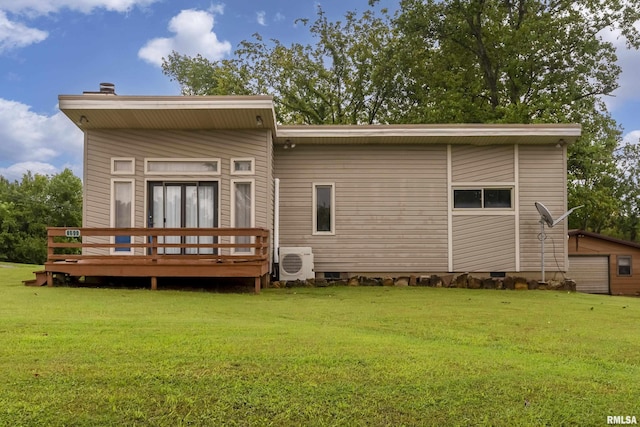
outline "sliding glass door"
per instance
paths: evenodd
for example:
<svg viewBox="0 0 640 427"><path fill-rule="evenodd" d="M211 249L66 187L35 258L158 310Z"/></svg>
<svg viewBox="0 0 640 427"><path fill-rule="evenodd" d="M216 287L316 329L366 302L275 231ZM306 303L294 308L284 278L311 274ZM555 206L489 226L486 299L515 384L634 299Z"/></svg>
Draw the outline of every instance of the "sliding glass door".
<svg viewBox="0 0 640 427"><path fill-rule="evenodd" d="M217 227L218 221L218 182L149 182L148 194L149 198L148 204L149 208L149 227L160 228L210 228ZM167 236L163 239L159 238L159 242L179 244L184 243L215 243L214 236ZM212 248L165 248L159 250L159 253L172 254L211 254L215 252Z"/></svg>

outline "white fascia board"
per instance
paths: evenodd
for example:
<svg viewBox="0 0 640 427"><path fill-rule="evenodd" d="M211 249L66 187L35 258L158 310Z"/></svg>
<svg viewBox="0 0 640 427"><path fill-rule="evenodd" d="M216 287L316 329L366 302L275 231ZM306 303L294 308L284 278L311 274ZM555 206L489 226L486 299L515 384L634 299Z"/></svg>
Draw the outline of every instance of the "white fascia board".
<svg viewBox="0 0 640 427"><path fill-rule="evenodd" d="M510 125L504 126L466 126L454 127L450 126L442 127L431 126L419 127L414 126L405 128L396 126L375 125L373 126L329 127L322 128L318 127L308 128L304 126L296 127L278 128L277 133L278 138L324 138L337 137L343 138L356 137L379 137L383 136L392 137L483 137L508 136L535 136L580 137L582 128L578 125L544 125L514 126Z"/></svg>
<svg viewBox="0 0 640 427"><path fill-rule="evenodd" d="M214 99L208 98L196 99L192 97L187 98L183 97L158 97L157 99L149 98L144 99L132 97L128 98L116 96L111 97L101 96L96 97L86 96L68 97L61 96L59 99L59 107L62 111L66 109L73 110L80 110L84 109L91 110L204 110L227 109L235 110L250 109L264 109L273 111L273 103L271 99Z"/></svg>

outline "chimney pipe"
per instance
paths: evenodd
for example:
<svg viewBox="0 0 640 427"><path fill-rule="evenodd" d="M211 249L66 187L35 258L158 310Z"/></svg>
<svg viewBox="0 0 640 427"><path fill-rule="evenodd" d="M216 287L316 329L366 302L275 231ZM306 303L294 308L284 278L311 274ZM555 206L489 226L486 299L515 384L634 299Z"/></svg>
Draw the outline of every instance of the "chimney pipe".
<svg viewBox="0 0 640 427"><path fill-rule="evenodd" d="M104 83L100 83L100 93L107 94L115 94L115 86L113 83L103 82Z"/></svg>

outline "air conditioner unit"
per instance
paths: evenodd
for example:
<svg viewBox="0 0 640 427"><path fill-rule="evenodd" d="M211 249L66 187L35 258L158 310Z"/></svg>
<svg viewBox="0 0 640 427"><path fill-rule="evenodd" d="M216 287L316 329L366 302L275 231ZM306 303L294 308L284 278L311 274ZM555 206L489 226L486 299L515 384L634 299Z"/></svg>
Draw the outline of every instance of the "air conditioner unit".
<svg viewBox="0 0 640 427"><path fill-rule="evenodd" d="M315 278L314 267L314 259L311 247L281 247L279 250L279 278L284 281L303 280Z"/></svg>

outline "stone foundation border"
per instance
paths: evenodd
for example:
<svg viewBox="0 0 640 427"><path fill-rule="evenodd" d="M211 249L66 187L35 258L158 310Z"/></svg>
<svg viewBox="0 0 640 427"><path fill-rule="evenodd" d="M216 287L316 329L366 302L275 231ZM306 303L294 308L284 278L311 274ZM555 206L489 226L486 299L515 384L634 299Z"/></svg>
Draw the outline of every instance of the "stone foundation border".
<svg viewBox="0 0 640 427"><path fill-rule="evenodd" d="M473 277L469 272L457 275L401 276L395 278L389 277L379 278L360 276L355 276L348 279L331 280L323 279L314 279L290 281L272 281L270 287L275 288L314 287L345 286L355 287L362 286L381 286L394 287L414 286L444 288L515 290L551 290L576 291L576 282L570 279L564 279L563 281L551 280L545 283L516 276L508 276L501 278L483 278Z"/></svg>

